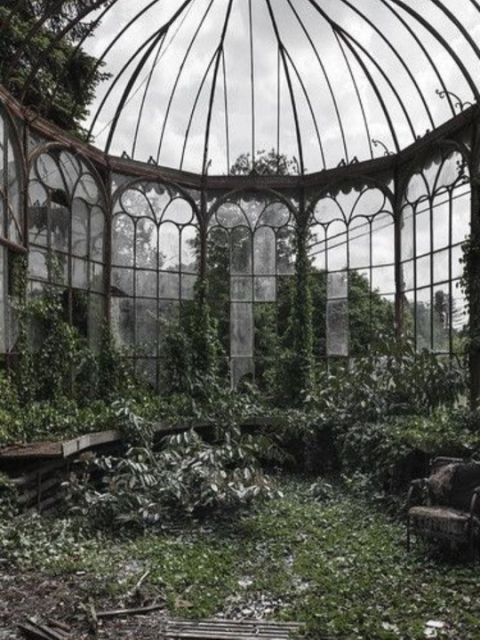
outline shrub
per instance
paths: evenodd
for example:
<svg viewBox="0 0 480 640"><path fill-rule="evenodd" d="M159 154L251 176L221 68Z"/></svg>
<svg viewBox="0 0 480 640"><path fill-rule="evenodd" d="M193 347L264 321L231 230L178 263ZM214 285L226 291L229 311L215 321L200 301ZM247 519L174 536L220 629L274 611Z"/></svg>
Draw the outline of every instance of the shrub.
<svg viewBox="0 0 480 640"><path fill-rule="evenodd" d="M226 508L231 509L250 504L253 499L267 498L275 495L274 485L263 472L259 461L260 457L271 444L265 437L243 434L235 419L236 403L226 401L220 416L219 403L215 404L217 415L212 442L205 442L193 428L163 439L160 451L153 450L154 433L151 423L141 418L127 405L120 403L115 406L118 424L131 444L124 457L99 457L88 460L86 477L81 472L73 476L69 488L69 496L74 510L90 516L96 524L106 525L120 522L141 525L158 521L174 513L199 515Z"/></svg>
<svg viewBox="0 0 480 640"><path fill-rule="evenodd" d="M458 456L476 455L480 450L479 414L470 412L465 409L442 409L435 411L428 416L404 416L390 417L382 421L371 423L357 422L348 429L338 433L337 444L344 474L348 476L358 473L368 476L376 490L389 490L400 491L404 489L413 476L425 473L425 467L429 459L439 455Z"/></svg>

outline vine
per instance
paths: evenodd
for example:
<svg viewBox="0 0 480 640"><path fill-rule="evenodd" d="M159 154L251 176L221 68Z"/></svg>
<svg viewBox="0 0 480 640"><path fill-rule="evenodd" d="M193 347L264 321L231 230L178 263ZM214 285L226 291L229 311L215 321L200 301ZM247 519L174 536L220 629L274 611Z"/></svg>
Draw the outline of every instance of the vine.
<svg viewBox="0 0 480 640"><path fill-rule="evenodd" d="M295 239L296 243L295 283L292 293L292 302L288 326L284 341L286 355L280 362L277 372L277 402L282 405L299 406L314 385L313 328L313 305L310 284L311 268L307 245L308 241L308 228L305 222L297 224Z"/></svg>
<svg viewBox="0 0 480 640"><path fill-rule="evenodd" d="M220 356L222 351L218 335L218 325L212 316L208 300L208 284L206 279L200 277L195 285L194 298L190 304L184 304L181 322L167 325L161 348L164 367L163 376L164 391L168 393L175 393L192 392L196 382L208 379L214 379L218 376Z"/></svg>
<svg viewBox="0 0 480 640"><path fill-rule="evenodd" d="M466 296L466 300L467 312L470 318L468 338L466 344L466 352L469 362L471 381L471 403L472 409L476 408L479 400L478 396L480 391L480 372L477 371L480 360L480 324L471 320L480 317L480 231L472 225L472 231L470 237L462 244L464 270L461 283Z"/></svg>

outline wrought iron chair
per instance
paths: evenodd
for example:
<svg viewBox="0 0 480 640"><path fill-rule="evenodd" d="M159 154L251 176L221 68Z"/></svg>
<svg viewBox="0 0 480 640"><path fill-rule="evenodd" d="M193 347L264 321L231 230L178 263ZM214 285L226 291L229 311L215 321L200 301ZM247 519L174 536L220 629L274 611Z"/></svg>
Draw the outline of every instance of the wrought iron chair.
<svg viewBox="0 0 480 640"><path fill-rule="evenodd" d="M475 558L480 529L480 462L456 458L437 457L433 460L430 477L415 480L411 483L407 500L407 550L410 550L412 536L447 541L455 545L467 545L471 560ZM411 506L419 494L424 499L425 505Z"/></svg>

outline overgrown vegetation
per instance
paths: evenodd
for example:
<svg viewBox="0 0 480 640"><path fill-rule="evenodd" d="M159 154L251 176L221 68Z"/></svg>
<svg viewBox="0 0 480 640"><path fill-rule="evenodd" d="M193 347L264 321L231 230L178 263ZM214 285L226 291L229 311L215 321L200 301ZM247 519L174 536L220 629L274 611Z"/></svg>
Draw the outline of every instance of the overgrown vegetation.
<svg viewBox="0 0 480 640"><path fill-rule="evenodd" d="M94 537L76 520L25 517L14 524L3 518L1 524L2 556L15 566L30 570L31 579L45 580L49 576L85 573L84 579L90 581L89 595L93 602L107 593L112 600L112 608L128 605L139 579L147 572L134 602L166 599L170 614L179 617L201 618L221 614L230 617L263 617L306 622L310 638L463 638L474 638L477 632L479 598L476 566L425 557L421 545L407 556L404 545L405 527L392 522L371 503L321 480L312 485L308 482L285 479L280 483L284 495L236 517L182 522L182 528L160 521L152 531L128 538L121 536L122 528L118 526L115 538L101 534Z"/></svg>

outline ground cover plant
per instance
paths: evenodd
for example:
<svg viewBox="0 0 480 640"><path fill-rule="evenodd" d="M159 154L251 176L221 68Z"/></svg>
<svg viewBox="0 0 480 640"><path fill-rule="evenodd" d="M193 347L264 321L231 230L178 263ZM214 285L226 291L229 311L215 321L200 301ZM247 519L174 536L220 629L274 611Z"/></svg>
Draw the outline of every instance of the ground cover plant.
<svg viewBox="0 0 480 640"><path fill-rule="evenodd" d="M427 352L416 353L410 342L383 340L367 355L325 368L309 357L309 335L297 337L302 361L309 361L292 403L284 392L290 382L278 357L278 370L267 373L272 385L260 390L246 381L233 391L222 367L215 319L206 307L204 282L197 287L197 304L183 325L169 327L163 376L171 381L170 388L157 392L136 379L129 355L120 351L106 326L99 352L92 350L78 329L65 321L61 290L46 286L42 296L19 305L20 328L16 367L0 378L0 443L62 438L113 427L123 432L123 454L88 458L65 486L69 511L52 519L15 514L4 488L0 535L0 559L5 569L0 579L28 570L41 587L44 579L68 582L70 576L85 578L79 592L73 579L74 598L68 614L94 630L91 598L117 606L132 602L164 601L171 615L196 617L219 616L271 617L305 622L310 637L351 638L474 638L476 604L474 569L461 563L453 566L426 558L417 551L406 556L404 525L389 518L401 514L402 491L409 479L405 464L417 451L425 457L444 454L474 455L480 448L478 414L459 407L466 391L462 369ZM154 430L158 422L184 425L185 431L162 440ZM286 466L317 474L309 480L285 480L278 471ZM273 426L252 431L241 427L258 416L269 417ZM400 493L387 515L385 506L392 488ZM333 485L318 477L324 472L336 473ZM178 366L187 345L188 367ZM41 333L41 341L32 340L31 326ZM200 435L194 428L199 422L208 427ZM265 471L265 466L277 473L273 480ZM406 481L393 488L392 477Z"/></svg>
<svg viewBox="0 0 480 640"><path fill-rule="evenodd" d="M112 607L137 603L165 601L170 615L189 618L220 616L304 621L310 638L447 638L464 639L477 637L479 597L476 567L457 558L455 565L445 558L427 557L419 544L409 555L405 549L405 526L390 519L375 506L345 488L322 481L314 483L296 477L280 480L282 493L257 507L239 511L235 516L163 521L133 536L90 529L73 517L54 519L23 516L11 522L1 519L3 572L28 571L30 583L70 582L71 593L55 603L57 616L66 616L68 610L79 635L88 628L87 603ZM11 604L9 622L15 619L15 606Z"/></svg>

